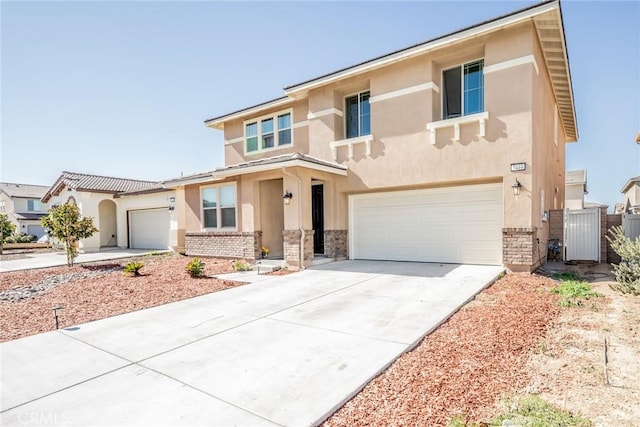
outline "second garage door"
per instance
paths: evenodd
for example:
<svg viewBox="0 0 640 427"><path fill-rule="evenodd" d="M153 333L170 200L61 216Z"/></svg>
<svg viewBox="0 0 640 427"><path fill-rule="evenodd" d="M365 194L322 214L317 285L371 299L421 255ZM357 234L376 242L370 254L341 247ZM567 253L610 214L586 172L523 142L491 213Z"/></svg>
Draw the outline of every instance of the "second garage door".
<svg viewBox="0 0 640 427"><path fill-rule="evenodd" d="M130 248L141 249L160 249L164 250L168 249L169 243L169 211L165 208L160 209L150 209L129 211L130 243Z"/></svg>
<svg viewBox="0 0 640 427"><path fill-rule="evenodd" d="M360 259L460 263L500 265L502 260L503 195L502 184L475 185L355 195L349 196L350 210L350 251L352 259Z"/></svg>

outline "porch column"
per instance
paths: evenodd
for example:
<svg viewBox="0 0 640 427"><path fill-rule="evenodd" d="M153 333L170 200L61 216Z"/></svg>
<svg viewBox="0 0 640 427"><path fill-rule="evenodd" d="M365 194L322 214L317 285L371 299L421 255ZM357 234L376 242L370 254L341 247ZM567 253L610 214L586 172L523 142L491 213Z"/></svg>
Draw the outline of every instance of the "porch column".
<svg viewBox="0 0 640 427"><path fill-rule="evenodd" d="M311 213L311 176L307 171L300 168L286 168L283 172L283 194L288 191L293 195L289 205L284 206L284 226L283 237L284 257L291 268L297 269L303 266L310 266L313 260L313 235ZM303 254L301 262L301 251Z"/></svg>

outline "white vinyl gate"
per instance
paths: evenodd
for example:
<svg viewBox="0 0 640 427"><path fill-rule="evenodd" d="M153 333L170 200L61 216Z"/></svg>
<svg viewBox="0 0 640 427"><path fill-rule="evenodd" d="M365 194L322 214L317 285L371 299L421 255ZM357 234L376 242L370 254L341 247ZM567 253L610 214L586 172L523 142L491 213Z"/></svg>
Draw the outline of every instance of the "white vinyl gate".
<svg viewBox="0 0 640 427"><path fill-rule="evenodd" d="M600 208L586 208L578 210L565 210L564 226L565 244L565 261L600 261Z"/></svg>
<svg viewBox="0 0 640 427"><path fill-rule="evenodd" d="M634 239L640 236L640 214L623 214L622 219L622 224L625 236L631 239Z"/></svg>

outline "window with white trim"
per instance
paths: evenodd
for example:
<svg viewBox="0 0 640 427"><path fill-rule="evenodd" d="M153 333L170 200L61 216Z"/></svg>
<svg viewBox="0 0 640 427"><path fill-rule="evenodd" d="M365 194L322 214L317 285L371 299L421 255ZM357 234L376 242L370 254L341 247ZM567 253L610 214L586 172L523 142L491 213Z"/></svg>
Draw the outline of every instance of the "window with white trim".
<svg viewBox="0 0 640 427"><path fill-rule="evenodd" d="M262 117L253 121L245 122L244 126L245 136L245 147L246 153L258 152L285 146L289 146L293 144L292 126L291 112L277 114L270 116Z"/></svg>
<svg viewBox="0 0 640 427"><path fill-rule="evenodd" d="M484 83L483 70L484 60L481 59L448 69L443 71L442 78L442 84L443 88L442 95L443 119L448 119L481 112L484 112Z"/></svg>
<svg viewBox="0 0 640 427"><path fill-rule="evenodd" d="M236 184L222 185L205 187L201 189L202 207L202 224L204 229L235 229L237 221L236 218Z"/></svg>
<svg viewBox="0 0 640 427"><path fill-rule="evenodd" d="M369 101L370 95L370 91L365 91L345 98L345 135L346 139L371 134L370 117L370 105Z"/></svg>
<svg viewBox="0 0 640 427"><path fill-rule="evenodd" d="M34 199L28 199L27 202L27 211L32 212L39 212L41 209L41 204L40 200Z"/></svg>

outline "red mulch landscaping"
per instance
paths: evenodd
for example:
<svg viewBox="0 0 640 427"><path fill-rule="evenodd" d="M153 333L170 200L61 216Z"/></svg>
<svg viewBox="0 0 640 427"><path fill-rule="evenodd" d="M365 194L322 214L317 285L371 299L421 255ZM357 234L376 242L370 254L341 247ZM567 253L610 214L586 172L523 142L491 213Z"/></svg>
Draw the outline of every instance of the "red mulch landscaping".
<svg viewBox="0 0 640 427"><path fill-rule="evenodd" d="M550 279L528 274L511 274L504 277L483 292L420 343L416 348L400 357L393 365L367 385L363 390L326 421L325 427L344 426L446 426L452 417L464 415L468 421L480 422L491 417L495 411L497 400L504 394L515 391L527 384L531 378L524 368L530 352L543 338L551 321L558 316L560 309L555 303L556 296L547 291L555 283Z"/></svg>
<svg viewBox="0 0 640 427"><path fill-rule="evenodd" d="M76 279L53 288L41 296L16 302L0 302L0 342L6 341L56 329L52 309L55 305L65 307L59 312L60 328L65 327L180 300L240 285L241 283L209 278L191 278L185 269L186 265L193 258L174 254L156 256L136 257L145 265L141 272L141 276L127 277L120 271L110 272L96 277ZM123 259L115 261L90 263L71 267L61 267L0 273L0 291L20 286L29 286L51 276L73 273L80 273L126 265L131 259ZM205 258L205 275L212 275L232 271L229 260L209 259Z"/></svg>

